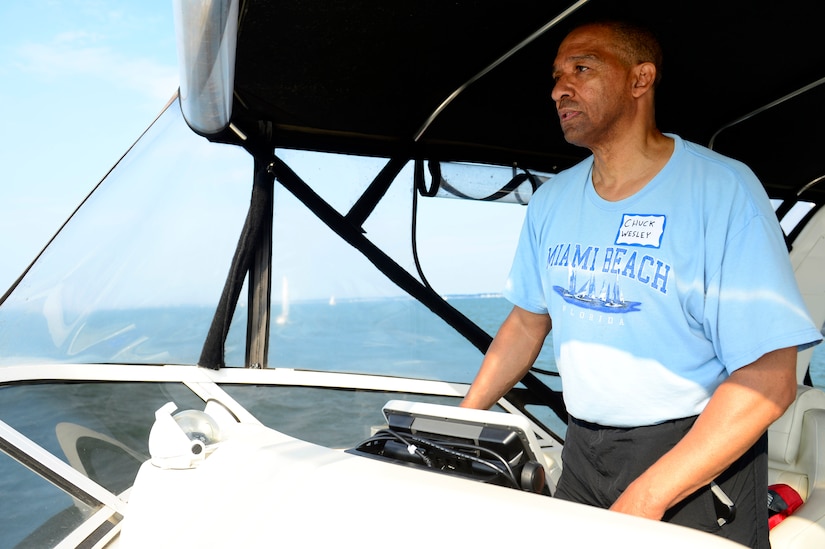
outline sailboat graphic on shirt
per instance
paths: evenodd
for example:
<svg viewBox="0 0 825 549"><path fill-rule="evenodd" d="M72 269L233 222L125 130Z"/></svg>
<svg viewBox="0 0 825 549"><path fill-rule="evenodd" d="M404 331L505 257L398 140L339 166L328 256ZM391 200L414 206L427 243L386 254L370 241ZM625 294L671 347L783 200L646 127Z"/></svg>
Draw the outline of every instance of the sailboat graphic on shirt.
<svg viewBox="0 0 825 549"><path fill-rule="evenodd" d="M619 313L625 313L639 310L641 302L625 301L618 281L612 282L603 281L598 286L595 274L591 274L579 287L576 270L571 269L569 273L568 287L554 286L554 290L567 302L578 307L606 312Z"/></svg>

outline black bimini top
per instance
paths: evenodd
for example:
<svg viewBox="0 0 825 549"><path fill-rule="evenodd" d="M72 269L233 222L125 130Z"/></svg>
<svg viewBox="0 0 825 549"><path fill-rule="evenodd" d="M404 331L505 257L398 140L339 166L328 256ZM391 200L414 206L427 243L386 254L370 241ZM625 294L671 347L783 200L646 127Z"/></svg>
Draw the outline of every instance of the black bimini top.
<svg viewBox="0 0 825 549"><path fill-rule="evenodd" d="M508 2L473 0L324 0L245 0L241 2L233 123L266 139L268 145L364 154L494 162L550 171L566 168L590 153L564 143L550 96L552 87L551 66L557 46L572 25L593 19L622 18L644 22L660 36L665 52L664 79L657 93L657 116L660 128L749 163L774 197L794 197L807 186L800 198L821 204L825 198L825 184L808 185L825 174L825 55L816 3L796 1L771 3L738 0L681 2L610 0L588 0L536 39L487 72L504 55L574 5L573 0L512 0ZM783 102L725 130L728 125L782 98ZM444 101L467 85L451 102Z"/></svg>

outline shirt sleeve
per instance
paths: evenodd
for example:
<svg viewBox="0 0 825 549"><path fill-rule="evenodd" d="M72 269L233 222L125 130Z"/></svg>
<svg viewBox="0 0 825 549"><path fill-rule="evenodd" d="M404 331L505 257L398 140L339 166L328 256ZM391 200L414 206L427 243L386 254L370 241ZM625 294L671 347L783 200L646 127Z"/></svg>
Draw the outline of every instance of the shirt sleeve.
<svg viewBox="0 0 825 549"><path fill-rule="evenodd" d="M739 231L730 235L727 240L719 269L709 280L706 288L705 325L706 334L713 343L717 355L729 373L753 362L770 351L793 346L803 349L821 341L821 334L813 325L797 285L781 230L774 219L768 219L763 215L756 215Z"/></svg>
<svg viewBox="0 0 825 549"><path fill-rule="evenodd" d="M535 220L535 212L541 206L538 201L531 200L522 228L514 260L502 294L513 304L532 313L541 314L546 314L548 310L543 288L541 272L543 263L541 258L544 254L541 250Z"/></svg>

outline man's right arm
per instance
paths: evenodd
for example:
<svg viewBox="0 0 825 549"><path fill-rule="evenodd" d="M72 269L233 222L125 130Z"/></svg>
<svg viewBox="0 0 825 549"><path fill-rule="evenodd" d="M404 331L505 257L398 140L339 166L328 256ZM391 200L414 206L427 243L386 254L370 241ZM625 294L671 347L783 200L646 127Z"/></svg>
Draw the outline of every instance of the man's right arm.
<svg viewBox="0 0 825 549"><path fill-rule="evenodd" d="M494 404L524 376L535 361L552 326L551 319L548 314L536 314L515 306L504 321L485 355L478 373L461 405L468 408L488 409Z"/></svg>

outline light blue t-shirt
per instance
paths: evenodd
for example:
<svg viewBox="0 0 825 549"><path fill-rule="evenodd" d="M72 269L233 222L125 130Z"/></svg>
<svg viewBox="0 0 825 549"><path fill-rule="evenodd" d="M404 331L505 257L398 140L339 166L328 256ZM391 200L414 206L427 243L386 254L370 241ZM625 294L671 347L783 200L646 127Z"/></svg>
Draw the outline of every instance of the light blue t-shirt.
<svg viewBox="0 0 825 549"><path fill-rule="evenodd" d="M578 419L618 427L648 425L701 413L715 389L731 372L778 348L809 345L820 340L797 288L779 223L761 184L747 166L672 135L675 141L674 154L662 170L639 193L614 203L600 198L591 183L592 157L549 180L530 200L515 259L504 293L513 304L535 313L549 313L553 322L552 338L568 411Z"/></svg>

